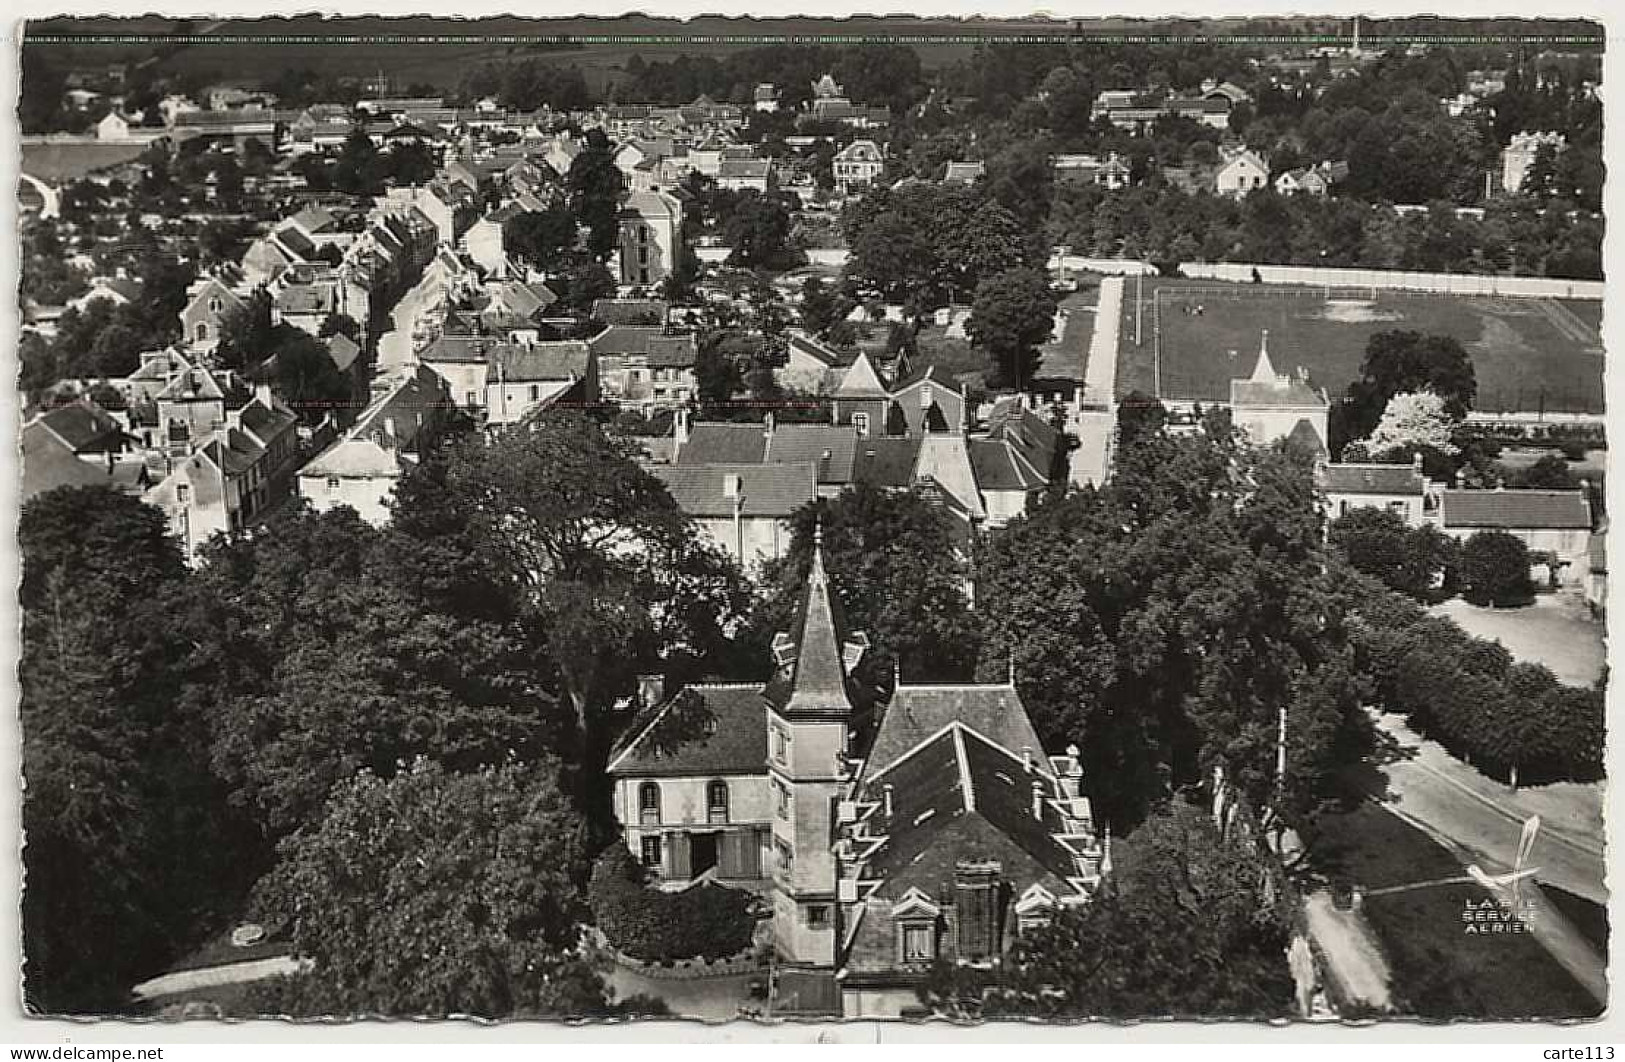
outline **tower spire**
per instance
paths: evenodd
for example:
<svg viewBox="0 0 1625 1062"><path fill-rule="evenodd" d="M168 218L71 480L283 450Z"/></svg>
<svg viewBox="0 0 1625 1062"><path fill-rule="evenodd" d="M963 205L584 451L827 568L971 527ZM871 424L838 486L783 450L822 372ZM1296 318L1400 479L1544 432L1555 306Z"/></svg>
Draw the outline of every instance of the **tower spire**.
<svg viewBox="0 0 1625 1062"><path fill-rule="evenodd" d="M1250 382L1272 384L1277 382L1277 375L1270 360L1268 350L1268 329L1263 329L1261 337L1261 343L1258 357Z"/></svg>

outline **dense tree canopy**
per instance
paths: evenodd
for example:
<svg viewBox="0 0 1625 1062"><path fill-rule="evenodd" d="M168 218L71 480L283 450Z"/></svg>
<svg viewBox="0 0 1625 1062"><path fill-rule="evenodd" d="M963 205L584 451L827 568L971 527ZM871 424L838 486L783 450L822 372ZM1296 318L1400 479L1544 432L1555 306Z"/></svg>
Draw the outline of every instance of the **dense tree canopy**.
<svg viewBox="0 0 1625 1062"><path fill-rule="evenodd" d="M1223 838L1200 808L1176 802L1154 813L1133 833L1115 845L1115 867L1101 894L1088 904L1062 910L1051 924L1022 933L1009 954L990 972L939 964L919 994L932 1007L958 1017L1030 1016L1051 1019L1178 1017L1280 1018L1292 1013L1294 984L1285 959L1291 918L1289 902L1276 872L1267 869L1267 857L1242 838Z"/></svg>
<svg viewBox="0 0 1625 1062"><path fill-rule="evenodd" d="M1148 431L1120 450L1113 480L1102 489L1076 492L1012 523L987 540L978 567L978 614L985 626L980 674L995 681L1013 658L1019 689L1048 748L1077 743L1084 751L1085 786L1099 813L1118 828L1134 823L1174 788L1198 781L1215 765L1263 806L1275 796L1274 739L1281 708L1291 715L1285 813L1312 808L1339 758L1359 748L1364 725L1358 710L1360 687L1347 637L1348 600L1322 547L1320 521L1308 463L1287 452L1240 448L1224 416L1210 415L1202 433L1185 437Z"/></svg>

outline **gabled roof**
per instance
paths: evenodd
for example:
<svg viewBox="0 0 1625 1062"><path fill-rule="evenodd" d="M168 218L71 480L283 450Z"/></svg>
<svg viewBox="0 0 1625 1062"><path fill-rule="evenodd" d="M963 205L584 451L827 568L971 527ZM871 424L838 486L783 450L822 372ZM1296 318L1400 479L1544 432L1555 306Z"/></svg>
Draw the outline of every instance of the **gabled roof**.
<svg viewBox="0 0 1625 1062"><path fill-rule="evenodd" d="M792 353L799 353L822 363L828 368L838 368L851 363L851 356L845 356L827 344L804 332L790 329L787 333L787 350Z"/></svg>
<svg viewBox="0 0 1625 1062"><path fill-rule="evenodd" d="M939 897L944 882L953 882L956 863L967 860L998 860L1002 878L1020 888L1039 882L1060 895L1074 892L1067 879L1077 875L1077 859L1055 837L1067 828L1063 817L1050 802L1063 795L1037 748L1035 769L1029 774L1019 752L1002 747L957 720L918 744L878 773L866 775L859 791L861 800L883 802L884 786L891 785L894 810L888 822L883 816L871 819L871 830L886 835L887 841L869 858L864 876L881 882L874 895L897 901L913 888ZM1032 815L1032 791L1036 782L1043 797L1039 818Z"/></svg>
<svg viewBox="0 0 1625 1062"><path fill-rule="evenodd" d="M860 351L856 359L847 370L834 392L835 397L848 398L888 397L889 392L866 352Z"/></svg>
<svg viewBox="0 0 1625 1062"><path fill-rule="evenodd" d="M1327 398L1300 378L1276 374L1270 359L1267 346L1268 334L1266 329L1262 334L1260 349L1252 375L1246 380L1233 379L1230 384L1232 406L1328 406Z"/></svg>
<svg viewBox="0 0 1625 1062"><path fill-rule="evenodd" d="M297 424L297 418L292 412L267 404L257 397L241 408L239 416L242 427L262 442L267 443L288 431L294 429Z"/></svg>
<svg viewBox="0 0 1625 1062"><path fill-rule="evenodd" d="M810 463L792 464L744 464L675 465L651 466L649 471L662 481L682 512L694 517L733 517L737 501L739 515L746 517L786 519L793 511L817 497L817 468ZM728 494L730 477L738 488L737 498Z"/></svg>
<svg viewBox="0 0 1625 1062"><path fill-rule="evenodd" d="M107 485L110 481L108 475L94 464L80 459L62 438L36 420L22 428L20 441L22 469L21 501L25 503L35 495L61 487Z"/></svg>
<svg viewBox="0 0 1625 1062"><path fill-rule="evenodd" d="M1028 748L1041 760L1044 749L1014 685L928 685L914 686L899 684L886 708L865 759L865 778L879 773L924 741L953 722L961 723L1017 754Z"/></svg>
<svg viewBox="0 0 1625 1062"><path fill-rule="evenodd" d="M289 221L312 235L321 233L332 227L336 222L334 215L322 206L313 204L303 208L291 217Z"/></svg>
<svg viewBox="0 0 1625 1062"><path fill-rule="evenodd" d="M201 401L224 400L225 393L208 368L194 367L176 375L156 397L160 401Z"/></svg>
<svg viewBox="0 0 1625 1062"><path fill-rule="evenodd" d="M1300 417L1286 437L1285 441L1287 448L1301 451L1314 460L1324 460L1329 456L1326 445L1319 432L1308 418Z"/></svg>
<svg viewBox="0 0 1625 1062"><path fill-rule="evenodd" d="M944 183L971 183L985 175L985 164L980 161L970 161L966 162L947 162L944 178Z"/></svg>
<svg viewBox="0 0 1625 1062"><path fill-rule="evenodd" d="M1441 520L1445 528L1590 530L1591 525L1590 512L1584 490L1463 490L1447 489L1442 493Z"/></svg>
<svg viewBox="0 0 1625 1062"><path fill-rule="evenodd" d="M1366 494L1422 496L1427 478L1412 464L1331 463L1320 466L1316 472L1317 486L1324 492L1338 494Z"/></svg>
<svg viewBox="0 0 1625 1062"><path fill-rule="evenodd" d="M87 399L81 399L47 411L36 418L34 423L42 425L76 453L102 450L121 436L122 430L118 422L98 405Z"/></svg>
<svg viewBox="0 0 1625 1062"><path fill-rule="evenodd" d="M630 737L612 754L607 771L611 776L656 777L765 773L768 752L764 708L764 683L688 685L679 694L639 719L629 730Z"/></svg>

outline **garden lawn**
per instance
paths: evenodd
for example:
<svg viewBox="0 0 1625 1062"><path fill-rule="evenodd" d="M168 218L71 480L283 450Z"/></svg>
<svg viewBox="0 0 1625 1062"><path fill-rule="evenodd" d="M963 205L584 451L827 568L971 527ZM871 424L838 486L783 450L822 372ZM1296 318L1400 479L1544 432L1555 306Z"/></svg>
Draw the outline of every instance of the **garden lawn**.
<svg viewBox="0 0 1625 1062"><path fill-rule="evenodd" d="M1594 305L1579 300L1527 299L1336 289L1277 285L1232 284L1149 277L1144 285L1147 340L1137 349L1132 344L1136 284L1126 288L1117 394L1153 389L1160 360L1161 397L1177 401L1228 401L1230 380L1251 374L1264 330L1269 329L1271 360L1279 373L1307 372L1312 384L1335 398L1359 375L1368 339L1375 332L1400 329L1454 336L1472 356L1478 383L1478 410L1600 413L1603 409L1603 354ZM1150 338L1160 330L1160 346Z"/></svg>
<svg viewBox="0 0 1625 1062"><path fill-rule="evenodd" d="M1599 1009L1587 991L1529 934L1467 934L1462 916L1468 902L1483 903L1490 895L1475 884L1454 882L1364 898L1360 912L1375 933L1390 966L1395 1002L1401 1012L1434 1019L1576 1018L1596 1015ZM1347 810L1324 814L1315 825L1311 852L1316 867L1329 876L1344 877L1369 890L1463 876L1462 862L1430 838L1376 804L1360 803Z"/></svg>

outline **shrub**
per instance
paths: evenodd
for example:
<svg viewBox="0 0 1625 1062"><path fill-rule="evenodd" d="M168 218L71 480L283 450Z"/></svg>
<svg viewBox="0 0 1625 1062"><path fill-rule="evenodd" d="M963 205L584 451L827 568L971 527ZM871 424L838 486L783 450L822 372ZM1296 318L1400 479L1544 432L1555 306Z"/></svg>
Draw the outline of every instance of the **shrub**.
<svg viewBox="0 0 1625 1062"><path fill-rule="evenodd" d="M1473 604L1502 607L1528 604L1534 598L1529 576L1529 555L1525 543L1504 531L1487 531L1474 534L1464 543L1461 551L1460 570L1464 597Z"/></svg>
<svg viewBox="0 0 1625 1062"><path fill-rule="evenodd" d="M739 954L751 945L755 923L753 898L748 893L707 882L681 892L667 892L649 887L646 872L625 847L615 843L596 860L589 885L589 900L597 925L611 945L623 954L648 962L668 962L693 958L717 959Z"/></svg>

